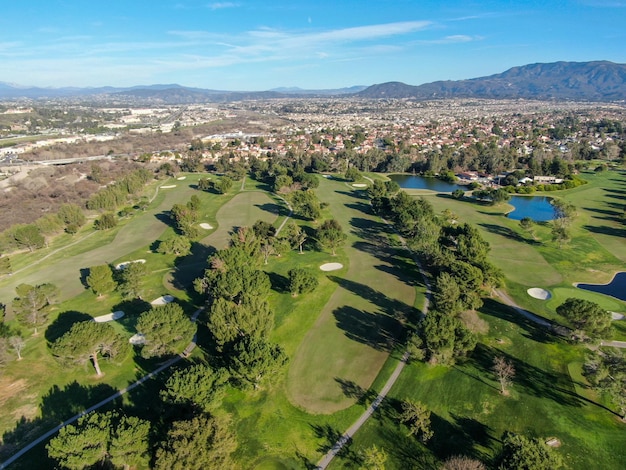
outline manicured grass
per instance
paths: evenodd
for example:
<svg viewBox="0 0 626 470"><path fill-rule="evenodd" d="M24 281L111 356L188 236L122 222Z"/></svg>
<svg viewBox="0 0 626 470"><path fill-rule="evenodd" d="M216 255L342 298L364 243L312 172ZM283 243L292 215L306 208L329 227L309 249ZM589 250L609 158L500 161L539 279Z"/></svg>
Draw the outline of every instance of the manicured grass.
<svg viewBox="0 0 626 470"><path fill-rule="evenodd" d="M329 277L338 287L296 351L289 369L287 387L289 397L295 404L315 413L332 413L350 406L356 399L344 394L345 385L351 384L367 390L379 372L393 346L396 335L400 334L404 317L411 315L416 292L405 275L394 266L393 257L397 255L395 250L384 248L389 229L372 215L368 204L360 191L354 191L349 185L323 179L317 192L322 201L329 202L332 216L338 220L348 235L343 257L336 260L329 256L328 261L338 261L345 265L343 270L329 273Z"/></svg>
<svg viewBox="0 0 626 470"><path fill-rule="evenodd" d="M330 468L355 468L354 457L362 449L375 443L389 454L387 469L431 468L436 460L459 454L469 455L488 462L498 452L500 436L508 430L539 438L557 437L563 445L556 451L564 457L567 468L578 469L596 468L621 469L626 458L626 448L619 444L623 437L624 425L588 388L579 371L585 355L584 348L545 336L512 317L496 302L487 302L480 317L489 323L490 331L480 342L474 354L465 362L453 367L431 366L419 363L409 365L393 389L381 412L356 435L347 457L338 459ZM400 401L408 398L424 402L432 412L431 419L434 436L426 447L406 434L406 429L397 423ZM515 365L517 373L508 397L502 395L491 371L493 355L503 355ZM569 370L578 371L573 377Z"/></svg>

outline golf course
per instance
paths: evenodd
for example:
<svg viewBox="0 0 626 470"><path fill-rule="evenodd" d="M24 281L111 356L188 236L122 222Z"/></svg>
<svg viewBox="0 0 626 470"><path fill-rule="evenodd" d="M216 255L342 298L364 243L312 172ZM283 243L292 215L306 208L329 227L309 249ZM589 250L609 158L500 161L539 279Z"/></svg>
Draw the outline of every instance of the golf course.
<svg viewBox="0 0 626 470"><path fill-rule="evenodd" d="M198 190L198 181L207 174L185 173L182 177L152 182L143 190L150 203L109 230L95 231L89 223L74 235L62 234L44 249L12 255L13 274L0 279L0 302L10 305L18 285L52 283L60 288L59 300L48 308L48 320L36 336L23 329L26 342L21 360L8 360L0 376L0 462L56 425L140 379L163 363L163 358L142 358L136 351L101 363L103 376L96 376L90 363L79 366L65 366L51 356L49 346L79 320L111 315L113 328L129 340L135 333L139 315L150 308L149 301L171 295L189 317L206 305L192 284L209 268L209 256L228 247L235 231L262 221L283 232L294 222L308 234L301 254L298 247L270 254L262 268L272 282L268 302L275 317L270 339L281 347L288 359L276 376L258 388L227 386L215 414L226 418L238 441L233 456L237 469L312 469L380 392L405 352L409 333L417 327L428 291L414 258L420 255L407 250L393 226L374 213L365 187L385 175L371 174L354 185L339 175L321 178L315 192L322 204L321 217L312 220L294 215L284 199L269 191L266 185L247 176L224 194ZM411 360L380 407L331 462L330 469L360 468L364 451L374 446L386 452L385 469L436 468L449 457L460 454L489 463L500 453L502 433L509 431L545 441L553 439L567 469L621 469L626 461L625 424L610 399L592 388L581 371L590 346L571 341L522 316L491 291L485 289L482 307L463 314L463 323L478 337L474 352L452 366ZM535 223L530 231L506 216L512 206L479 204L475 200L427 190L404 190L411 196L429 201L436 214L475 225L490 247L488 258L505 276L503 289L518 306L550 323L572 328L567 319L557 313L557 307L570 297L593 301L615 314L626 314L626 301L575 287L575 283L604 284L626 268L626 226L620 216L626 203L626 173L609 171L582 175L587 185L550 194L577 207L569 241L561 246L551 240L550 222ZM149 420L168 420L170 416L155 417L155 410L163 410L159 390L172 373L186 364L214 364L216 360L205 311L199 315L196 348L176 365L104 406ZM91 266L116 264L141 260L146 269L140 299L126 300L118 290L101 296L88 289L85 280ZM199 200L199 236L192 240L189 254L161 253L160 244L178 235L168 211L195 195ZM405 400L419 401L428 408L433 436L426 444L410 435L397 418ZM335 255L315 241L316 230L327 219L337 220L346 236ZM314 291L293 296L287 287L290 272L298 267L313 273L318 284ZM9 467L41 470L55 466L41 443ZM492 370L494 356L501 356L516 366L508 395L501 392ZM626 320L614 320L610 340L626 341ZM10 309L6 320L14 321Z"/></svg>

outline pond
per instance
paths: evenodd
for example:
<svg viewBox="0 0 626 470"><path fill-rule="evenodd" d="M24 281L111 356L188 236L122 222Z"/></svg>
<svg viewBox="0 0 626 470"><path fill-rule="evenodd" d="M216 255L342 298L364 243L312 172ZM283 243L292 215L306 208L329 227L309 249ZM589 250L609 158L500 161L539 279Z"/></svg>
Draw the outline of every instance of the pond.
<svg viewBox="0 0 626 470"><path fill-rule="evenodd" d="M550 198L542 196L512 196L508 203L514 207L513 211L508 213L506 216L513 220L520 220L526 217L530 217L534 222L543 222L553 220L554 216L554 212L552 204L550 202Z"/></svg>
<svg viewBox="0 0 626 470"><path fill-rule="evenodd" d="M611 296L620 300L626 301L626 272L618 272L609 284L586 284L580 283L576 284L576 287L586 290Z"/></svg>
<svg viewBox="0 0 626 470"><path fill-rule="evenodd" d="M456 189L463 189L464 191L468 190L467 186L463 186L443 181L433 177L424 177L416 175L398 174L388 175L391 180L396 182L401 188L408 189L425 189L437 192L445 192L450 193Z"/></svg>

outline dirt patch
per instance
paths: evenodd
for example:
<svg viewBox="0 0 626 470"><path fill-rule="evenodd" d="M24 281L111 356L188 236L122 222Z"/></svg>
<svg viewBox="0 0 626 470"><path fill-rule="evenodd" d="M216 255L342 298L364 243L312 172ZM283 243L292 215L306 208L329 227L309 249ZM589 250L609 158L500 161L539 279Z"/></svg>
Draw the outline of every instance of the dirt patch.
<svg viewBox="0 0 626 470"><path fill-rule="evenodd" d="M27 389L28 382L25 379L13 380L5 377L5 378L0 379L0 407L3 407L8 400L16 395L20 394Z"/></svg>
<svg viewBox="0 0 626 470"><path fill-rule="evenodd" d="M528 295L536 299L543 300L548 300L552 297L550 292L544 289L540 288L529 288L527 291Z"/></svg>
<svg viewBox="0 0 626 470"><path fill-rule="evenodd" d="M481 319L475 311L463 311L459 316L464 325L471 331L475 333L483 334L487 334L489 330L489 324L485 321Z"/></svg>
<svg viewBox="0 0 626 470"><path fill-rule="evenodd" d="M338 270L343 268L343 265L340 263L327 263L322 265L321 264L320 269L323 271L333 271Z"/></svg>

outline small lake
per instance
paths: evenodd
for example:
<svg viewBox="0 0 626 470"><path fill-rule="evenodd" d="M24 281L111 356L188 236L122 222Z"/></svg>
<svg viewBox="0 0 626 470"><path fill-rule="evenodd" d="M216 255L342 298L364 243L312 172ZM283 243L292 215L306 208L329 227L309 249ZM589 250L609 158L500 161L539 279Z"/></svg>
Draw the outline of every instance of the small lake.
<svg viewBox="0 0 626 470"><path fill-rule="evenodd" d="M626 272L619 272L614 277L612 281L608 284L588 284L578 283L576 287L586 290L611 296L620 300L626 301Z"/></svg>
<svg viewBox="0 0 626 470"><path fill-rule="evenodd" d="M553 220L554 216L554 210L549 198L544 196L519 196L513 195L507 204L514 206L514 210L506 215L513 220L520 220L526 217L530 217L534 222L543 222Z"/></svg>
<svg viewBox="0 0 626 470"><path fill-rule="evenodd" d="M416 175L394 174L388 176L402 188L407 189L425 189L437 192L445 192L450 193L456 189L460 189L467 190L467 186L464 186L446 182L433 177L424 177Z"/></svg>

